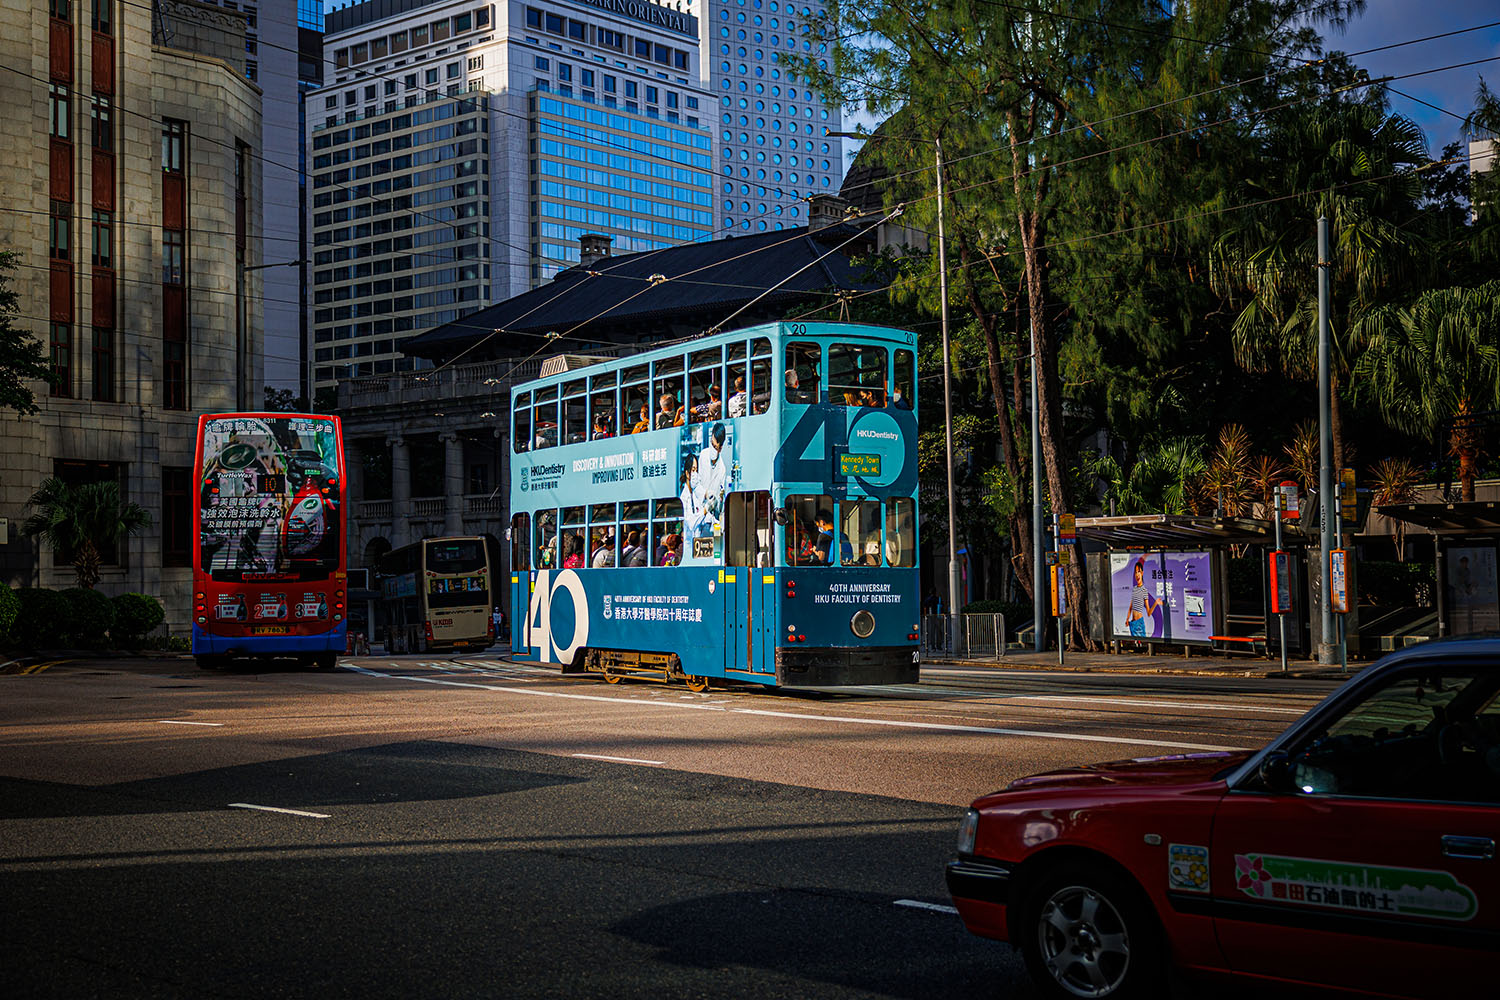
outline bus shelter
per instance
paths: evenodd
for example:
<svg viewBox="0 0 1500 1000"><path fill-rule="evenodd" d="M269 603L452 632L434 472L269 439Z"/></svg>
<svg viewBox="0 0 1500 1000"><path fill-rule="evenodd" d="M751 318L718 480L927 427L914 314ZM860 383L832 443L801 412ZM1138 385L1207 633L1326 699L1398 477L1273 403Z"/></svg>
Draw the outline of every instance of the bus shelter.
<svg viewBox="0 0 1500 1000"><path fill-rule="evenodd" d="M1077 534L1084 542L1084 566L1091 610L1091 637L1117 651L1137 647L1152 651L1156 645L1181 646L1189 656L1193 649L1252 652L1270 655L1279 645L1279 624L1270 609L1266 554L1275 547L1275 524L1268 519L1157 514L1077 518ZM1308 611L1313 593L1304 558L1309 539L1294 520L1282 526L1282 548L1297 555L1290 560L1295 611L1287 619L1287 652L1302 655L1312 648ZM1245 586L1247 569L1259 583ZM1231 587L1231 569L1235 570L1237 587Z"/></svg>
<svg viewBox="0 0 1500 1000"><path fill-rule="evenodd" d="M1439 637L1500 631L1500 581L1497 577L1500 555L1500 502L1487 500L1449 503L1429 502L1377 506L1376 513L1432 534L1434 541L1436 599Z"/></svg>

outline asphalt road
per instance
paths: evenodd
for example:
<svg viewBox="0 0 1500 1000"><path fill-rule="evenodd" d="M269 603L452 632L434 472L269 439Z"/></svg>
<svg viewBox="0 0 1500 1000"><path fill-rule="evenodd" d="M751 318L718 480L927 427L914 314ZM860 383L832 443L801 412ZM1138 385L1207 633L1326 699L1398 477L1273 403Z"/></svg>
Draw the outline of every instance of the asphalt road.
<svg viewBox="0 0 1500 1000"><path fill-rule="evenodd" d="M0 954L8 996L721 997L1034 997L1010 948L970 937L948 909L941 875L965 804L1021 774L1092 760L1258 745L1331 690L1330 684L932 669L920 686L799 694L604 683L495 659L372 658L346 660L339 671L200 672L187 661L64 662L27 676L0 677L0 885L6 923Z"/></svg>

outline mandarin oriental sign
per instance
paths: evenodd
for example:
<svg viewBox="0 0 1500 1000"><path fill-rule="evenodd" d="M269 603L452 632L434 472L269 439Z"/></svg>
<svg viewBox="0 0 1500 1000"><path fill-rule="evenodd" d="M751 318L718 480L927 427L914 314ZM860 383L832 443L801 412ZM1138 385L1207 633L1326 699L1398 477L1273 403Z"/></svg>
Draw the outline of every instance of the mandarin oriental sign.
<svg viewBox="0 0 1500 1000"><path fill-rule="evenodd" d="M583 3L611 13L618 14L697 38L697 22L695 17L646 0L578 0Z"/></svg>

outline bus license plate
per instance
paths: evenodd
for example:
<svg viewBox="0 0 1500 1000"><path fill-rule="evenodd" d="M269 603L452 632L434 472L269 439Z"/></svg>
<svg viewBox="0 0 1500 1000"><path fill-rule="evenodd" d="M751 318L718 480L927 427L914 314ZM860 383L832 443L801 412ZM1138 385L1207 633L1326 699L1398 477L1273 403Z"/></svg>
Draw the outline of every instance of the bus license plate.
<svg viewBox="0 0 1500 1000"><path fill-rule="evenodd" d="M251 629L251 635L284 635L288 633L287 626L253 626Z"/></svg>

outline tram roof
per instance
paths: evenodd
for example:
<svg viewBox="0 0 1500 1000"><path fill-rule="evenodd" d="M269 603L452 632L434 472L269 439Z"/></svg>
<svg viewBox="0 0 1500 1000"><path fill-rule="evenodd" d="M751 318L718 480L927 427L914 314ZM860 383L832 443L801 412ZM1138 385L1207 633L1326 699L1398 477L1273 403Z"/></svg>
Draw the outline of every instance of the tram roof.
<svg viewBox="0 0 1500 1000"><path fill-rule="evenodd" d="M746 325L784 314L788 303L810 301L834 303L838 292L878 289L852 257L873 245L873 235L864 225L843 223L813 230L805 227L733 237L604 258L587 267L576 266L563 271L546 284L403 341L403 352L440 362L461 353L513 355L516 347L535 348L537 333L566 333L558 350L589 354L588 344L634 342L664 327L713 327L753 300L756 311L743 317Z"/></svg>

